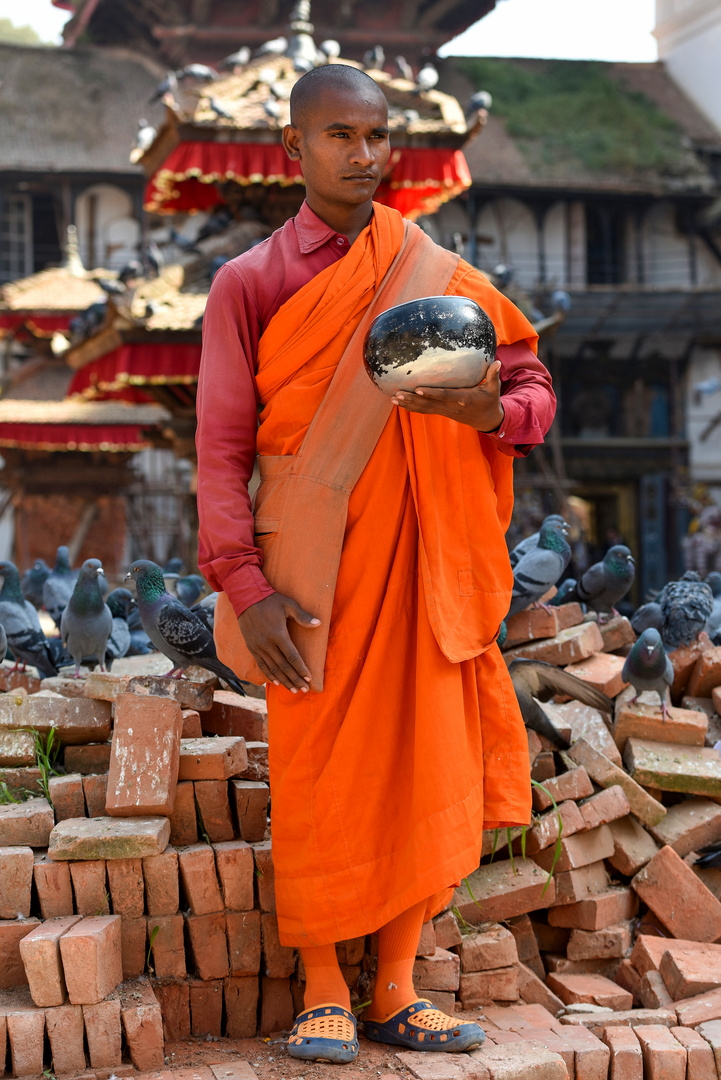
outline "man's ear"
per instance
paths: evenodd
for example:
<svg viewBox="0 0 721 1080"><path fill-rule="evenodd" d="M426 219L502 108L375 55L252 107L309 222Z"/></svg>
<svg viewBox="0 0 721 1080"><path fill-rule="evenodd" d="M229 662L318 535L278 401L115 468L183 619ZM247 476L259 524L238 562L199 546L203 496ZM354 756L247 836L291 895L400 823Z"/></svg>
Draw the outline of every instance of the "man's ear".
<svg viewBox="0 0 721 1080"><path fill-rule="evenodd" d="M283 130L282 137L283 145L288 156L292 160L300 160L300 132L291 125L286 125Z"/></svg>

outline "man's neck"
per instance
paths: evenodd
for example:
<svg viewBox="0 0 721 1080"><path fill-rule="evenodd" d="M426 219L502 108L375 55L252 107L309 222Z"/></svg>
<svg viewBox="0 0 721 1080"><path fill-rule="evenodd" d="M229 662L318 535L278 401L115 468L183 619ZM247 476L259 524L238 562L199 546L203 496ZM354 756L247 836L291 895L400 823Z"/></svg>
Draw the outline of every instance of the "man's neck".
<svg viewBox="0 0 721 1080"><path fill-rule="evenodd" d="M356 206L329 203L311 193L306 193L306 201L311 210L326 224L336 232L345 235L351 246L370 221L373 213L372 200Z"/></svg>

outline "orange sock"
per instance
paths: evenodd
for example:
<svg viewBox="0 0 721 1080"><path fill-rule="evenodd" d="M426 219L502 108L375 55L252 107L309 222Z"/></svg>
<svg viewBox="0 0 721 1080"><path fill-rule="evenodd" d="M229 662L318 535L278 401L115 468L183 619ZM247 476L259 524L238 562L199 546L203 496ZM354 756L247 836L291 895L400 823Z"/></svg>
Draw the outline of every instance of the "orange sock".
<svg viewBox="0 0 721 1080"><path fill-rule="evenodd" d="M373 999L368 1015L381 1021L419 998L414 988L412 974L422 926L428 902L424 901L407 910L379 930L378 968Z"/></svg>
<svg viewBox="0 0 721 1080"><path fill-rule="evenodd" d="M350 991L341 973L334 943L322 946L304 948L300 950L305 969L306 979L304 1002L305 1009L310 1009L323 1004L336 1004L350 1010Z"/></svg>

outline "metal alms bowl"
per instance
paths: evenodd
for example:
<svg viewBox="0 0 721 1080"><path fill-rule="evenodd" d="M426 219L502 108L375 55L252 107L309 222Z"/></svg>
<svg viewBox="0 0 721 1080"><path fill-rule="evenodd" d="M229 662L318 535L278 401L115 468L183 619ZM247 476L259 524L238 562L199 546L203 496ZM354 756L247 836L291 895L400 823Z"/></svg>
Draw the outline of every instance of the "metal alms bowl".
<svg viewBox="0 0 721 1080"><path fill-rule="evenodd" d="M370 378L383 393L391 397L399 390L412 390L420 386L461 389L479 385L496 355L496 335L491 319L474 300L457 296L436 296L415 300L389 308L374 320L367 334L364 347L364 362Z"/></svg>

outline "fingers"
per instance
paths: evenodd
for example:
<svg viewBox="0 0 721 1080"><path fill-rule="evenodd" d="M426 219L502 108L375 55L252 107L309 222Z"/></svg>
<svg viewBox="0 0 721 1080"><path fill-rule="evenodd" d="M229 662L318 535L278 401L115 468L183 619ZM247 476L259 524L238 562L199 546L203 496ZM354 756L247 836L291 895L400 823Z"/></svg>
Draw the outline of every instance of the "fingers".
<svg viewBox="0 0 721 1080"><path fill-rule="evenodd" d="M300 625L307 627L315 627L321 625L320 620L305 611L294 601L288 598L286 604L286 616L292 618Z"/></svg>

